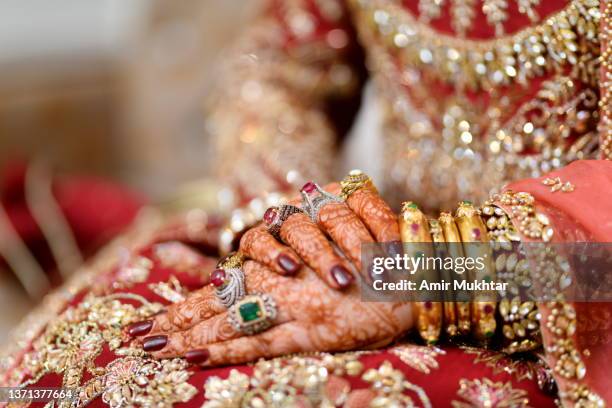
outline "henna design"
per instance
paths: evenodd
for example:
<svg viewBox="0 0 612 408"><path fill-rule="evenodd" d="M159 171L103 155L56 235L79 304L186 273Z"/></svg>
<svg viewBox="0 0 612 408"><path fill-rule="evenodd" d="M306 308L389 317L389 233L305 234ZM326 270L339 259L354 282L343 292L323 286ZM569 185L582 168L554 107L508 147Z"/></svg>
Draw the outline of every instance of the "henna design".
<svg viewBox="0 0 612 408"><path fill-rule="evenodd" d="M280 325L258 335L212 344L206 348L211 356L205 365L209 366L229 364L240 364L263 357L273 357L289 353L315 351L340 351L363 347L384 340L396 338L412 326L412 311L410 303L362 303L358 291L338 292L326 286L319 280L310 280L301 286L285 304L292 308L296 319L291 322Z"/></svg>
<svg viewBox="0 0 612 408"><path fill-rule="evenodd" d="M253 336L242 336L227 322L227 313L220 306L211 287L203 289L180 304L175 305L160 319L182 329L173 329L169 335L167 347L153 355L167 357L183 355L192 350L201 350L209 359L201 364L208 366L244 363L263 357L272 357L290 353L314 351L337 351L376 346L393 340L413 326L413 308L409 302L387 303L361 303L359 289L354 286L342 292L333 289L338 286L331 276L331 270L338 265L346 265L346 261L337 253L322 231L304 214L294 214L283 223L280 232L281 237L312 269L305 266L295 278L289 278L273 272L263 263L251 260L245 262L243 268L247 293L267 293L275 299L278 307L278 316L271 329ZM328 203L319 213L319 223L355 264L359 265L361 242L373 242L372 236L358 215L376 220L368 225L377 238L393 240L395 234L399 235L395 216L380 198L365 191L353 193L354 199L351 203L355 212L345 204ZM269 251L271 234L257 226L241 241L241 249L253 257L260 257L268 266L274 259L274 249ZM276 250L286 248L276 241Z"/></svg>
<svg viewBox="0 0 612 408"><path fill-rule="evenodd" d="M400 234L397 220L397 216L388 205L374 190L363 188L356 191L349 196L346 202L349 208L357 214L375 238L377 242L395 242L400 241Z"/></svg>
<svg viewBox="0 0 612 408"><path fill-rule="evenodd" d="M337 290L340 286L336 280L332 275L333 268L339 265L347 267L345 260L337 254L332 246L318 226L312 222L308 216L304 214L294 214L285 221L281 227L280 234L282 240L292 247L299 256L329 285Z"/></svg>
<svg viewBox="0 0 612 408"><path fill-rule="evenodd" d="M266 229L262 224L251 229L245 233L240 242L240 251L247 257L257 261L263 264L272 270L283 275L293 275L297 273L302 265L301 261L292 249L278 242Z"/></svg>
<svg viewBox="0 0 612 408"><path fill-rule="evenodd" d="M201 321L205 320L219 313L223 312L225 308L215 295L213 286L207 286L188 296L185 301L169 306L167 311L154 317L153 322L153 326L150 335L175 331L185 330Z"/></svg>
<svg viewBox="0 0 612 408"><path fill-rule="evenodd" d="M320 209L318 218L319 224L325 232L331 236L334 241L359 270L361 269L361 245L364 243L373 243L374 240L363 223L351 209L345 203L329 203Z"/></svg>

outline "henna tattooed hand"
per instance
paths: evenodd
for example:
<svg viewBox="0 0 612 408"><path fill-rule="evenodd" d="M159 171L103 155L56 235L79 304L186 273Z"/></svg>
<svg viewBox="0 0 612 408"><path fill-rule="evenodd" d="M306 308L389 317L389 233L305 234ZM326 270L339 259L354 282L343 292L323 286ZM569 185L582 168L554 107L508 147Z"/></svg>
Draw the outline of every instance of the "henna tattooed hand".
<svg viewBox="0 0 612 408"><path fill-rule="evenodd" d="M194 293L184 301L173 305L163 314L154 317L152 321L138 323L133 326L145 323L152 327L147 337L141 340L144 349L159 358L183 356L190 362L208 366L246 363L263 357L268 358L297 352L320 351L338 351L377 346L388 343L410 329L413 323L412 309L409 303L362 302L356 285L344 291L337 291L327 286L312 269L305 267L294 277L284 277L255 261L246 261L243 266L247 293L266 293L274 299L278 312L271 328L258 334L248 336L238 331L228 322L228 312L217 298L213 286L208 286ZM131 331L134 336L144 333Z"/></svg>
<svg viewBox="0 0 612 408"><path fill-rule="evenodd" d="M321 207L315 224L306 214L300 213L292 214L282 223L279 233L280 242L262 225L257 226L246 232L240 243L240 251L248 257L261 263L270 269L285 275L293 275L305 264L315 271L331 288L342 289L349 287L354 280L353 271L361 271L361 247L362 243L381 242L397 242L400 238L397 217L386 203L372 188L362 188L352 193L345 202L334 202ZM339 183L333 183L323 189L337 196L341 189ZM300 200L296 198L288 203L299 206ZM343 256L336 251L333 244L342 251Z"/></svg>

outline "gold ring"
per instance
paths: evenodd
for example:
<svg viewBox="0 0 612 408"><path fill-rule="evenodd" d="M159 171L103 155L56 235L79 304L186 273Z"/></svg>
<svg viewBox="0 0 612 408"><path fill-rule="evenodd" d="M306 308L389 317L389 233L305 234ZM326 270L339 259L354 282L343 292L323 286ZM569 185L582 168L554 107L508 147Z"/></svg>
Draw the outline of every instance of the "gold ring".
<svg viewBox="0 0 612 408"><path fill-rule="evenodd" d="M340 196L343 200L347 200L351 194L363 188L368 188L377 193L377 190L369 176L360 170L356 169L349 172L349 173L340 183L342 189L341 190Z"/></svg>

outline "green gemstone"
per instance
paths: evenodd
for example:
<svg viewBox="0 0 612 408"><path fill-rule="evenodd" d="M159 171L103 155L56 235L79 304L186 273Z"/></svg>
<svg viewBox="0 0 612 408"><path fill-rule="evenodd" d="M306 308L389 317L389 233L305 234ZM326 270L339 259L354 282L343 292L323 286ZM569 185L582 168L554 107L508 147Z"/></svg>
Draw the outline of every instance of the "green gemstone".
<svg viewBox="0 0 612 408"><path fill-rule="evenodd" d="M488 283L491 282L491 277L488 275L486 275L483 280Z"/></svg>
<svg viewBox="0 0 612 408"><path fill-rule="evenodd" d="M412 202L408 204L407 207L413 209L418 209L418 208L417 204L416 204Z"/></svg>
<svg viewBox="0 0 612 408"><path fill-rule="evenodd" d="M468 205L470 206L474 204L470 201L468 200L462 200L460 204L464 205Z"/></svg>
<svg viewBox="0 0 612 408"><path fill-rule="evenodd" d="M492 331L487 331L485 334L486 337L489 338L493 336L494 334L494 332Z"/></svg>
<svg viewBox="0 0 612 408"><path fill-rule="evenodd" d="M261 317L262 313L261 308L259 303L255 301L256 302L250 302L239 305L239 312L243 321L246 322L250 322L256 320Z"/></svg>
<svg viewBox="0 0 612 408"><path fill-rule="evenodd" d="M415 257L420 258L425 257L425 253L421 251L417 251L416 253L415 251Z"/></svg>

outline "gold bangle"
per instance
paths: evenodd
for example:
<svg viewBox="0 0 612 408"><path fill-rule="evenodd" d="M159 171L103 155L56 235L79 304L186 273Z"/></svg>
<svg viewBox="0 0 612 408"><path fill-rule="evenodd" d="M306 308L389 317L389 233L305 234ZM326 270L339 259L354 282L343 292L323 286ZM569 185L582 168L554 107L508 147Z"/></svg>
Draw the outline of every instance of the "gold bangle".
<svg viewBox="0 0 612 408"><path fill-rule="evenodd" d="M457 320L457 316L454 299L453 289L452 287L444 292L443 315L443 320L444 330L449 337L455 337L458 333ZM434 246L442 252L446 252L447 250L444 233L437 219L429 219L429 226ZM450 272L443 268L439 273L442 281L449 282L453 279L449 274Z"/></svg>
<svg viewBox="0 0 612 408"><path fill-rule="evenodd" d="M410 243L415 245L416 253L431 256L433 249L428 220L415 203L405 201L402 205L402 209L399 219L400 234L402 243ZM425 301L427 302L414 302L417 329L423 340L428 344L434 344L438 342L442 327L442 302ZM415 275L416 281L420 280L419 276ZM429 270L421 273L427 273Z"/></svg>
<svg viewBox="0 0 612 408"><path fill-rule="evenodd" d="M492 252L490 247L485 245L471 246L466 244L477 242L488 243L488 232L478 210L469 201L461 201L457 209L455 218L464 247L464 256L474 259L481 257L484 261L486 267L478 273L477 269L473 269L468 272L472 281L480 280L491 281L494 270L491 262L492 256ZM473 332L474 337L480 341L486 341L494 335L497 326L495 318L496 301L476 301L472 302L471 309ZM495 296L495 293L488 292L484 292L485 298L488 295Z"/></svg>
<svg viewBox="0 0 612 408"><path fill-rule="evenodd" d="M377 193L377 190L369 176L358 169L353 169L349 173L340 183L342 189L341 190L340 196L343 200L347 200L350 195L359 190L363 188L367 188Z"/></svg>
<svg viewBox="0 0 612 408"><path fill-rule="evenodd" d="M447 246L451 257L463 257L463 250L461 244L461 238L457 226L453 217L450 213L442 212L439 217L438 221L444 235L446 242L451 244ZM464 301L460 301L459 297L467 295L460 291L455 294L455 303L457 326L459 334L463 335L467 335L470 333L471 325L470 318L471 318L469 302Z"/></svg>

